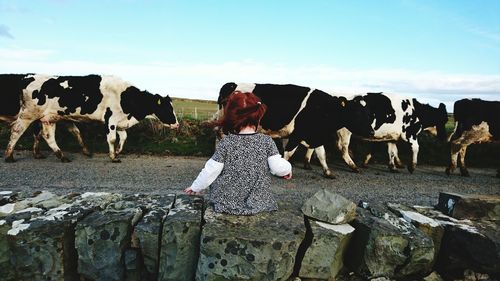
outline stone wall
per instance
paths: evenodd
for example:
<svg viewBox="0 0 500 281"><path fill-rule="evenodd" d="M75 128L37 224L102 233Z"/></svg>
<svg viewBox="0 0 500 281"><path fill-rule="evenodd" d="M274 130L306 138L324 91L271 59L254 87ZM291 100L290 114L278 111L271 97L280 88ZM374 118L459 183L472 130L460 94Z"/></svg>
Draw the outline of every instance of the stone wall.
<svg viewBox="0 0 500 281"><path fill-rule="evenodd" d="M499 219L500 197L466 196L442 193L437 208L394 204L374 207L362 202L358 206L338 195L321 190L306 202L301 209L281 202L279 211L251 216L236 216L217 214L204 204L202 197L179 195L127 195L103 193L68 194L60 197L45 191L30 194L0 191L0 280L220 280L382 280L429 280L433 278L479 280L500 280L500 258Z"/></svg>

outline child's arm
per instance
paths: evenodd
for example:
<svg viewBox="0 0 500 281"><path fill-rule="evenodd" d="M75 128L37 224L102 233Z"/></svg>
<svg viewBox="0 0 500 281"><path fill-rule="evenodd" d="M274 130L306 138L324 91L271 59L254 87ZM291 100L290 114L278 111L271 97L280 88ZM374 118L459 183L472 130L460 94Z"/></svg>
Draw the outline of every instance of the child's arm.
<svg viewBox="0 0 500 281"><path fill-rule="evenodd" d="M206 163L204 167L190 187L186 188L184 191L189 194L197 193L207 188L218 176L223 170L224 164L216 161L210 158Z"/></svg>
<svg viewBox="0 0 500 281"><path fill-rule="evenodd" d="M276 176L283 177L290 175L288 178L291 178L291 174L292 170L291 164L286 160L281 157L281 155L277 154L272 156L268 157L268 162L270 170L271 173Z"/></svg>

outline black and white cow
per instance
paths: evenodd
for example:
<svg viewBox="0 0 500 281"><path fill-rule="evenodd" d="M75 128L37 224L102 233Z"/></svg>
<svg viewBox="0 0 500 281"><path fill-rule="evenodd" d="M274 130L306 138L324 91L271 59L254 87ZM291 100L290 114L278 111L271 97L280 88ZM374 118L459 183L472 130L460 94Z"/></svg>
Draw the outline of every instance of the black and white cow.
<svg viewBox="0 0 500 281"><path fill-rule="evenodd" d="M417 137L420 132L425 129L435 129L439 139L444 141L446 137L445 125L448 119L445 105L441 103L437 109L429 105L420 103L416 99L404 98L394 94L378 93L369 93L362 98L366 103L370 113L370 122L375 134L368 138L362 138L367 141L384 142L388 142L389 168L391 172L397 172L396 165L399 161L396 142L402 140L410 144L412 151L412 162L408 166L408 170L412 173L416 167L419 148ZM337 131L337 146L341 152L344 160L353 171L359 171L348 152L348 148L352 134L348 128L343 128ZM372 154L368 154L364 162L367 164ZM306 155L309 159L313 151L309 150Z"/></svg>
<svg viewBox="0 0 500 281"><path fill-rule="evenodd" d="M20 136L33 121L39 120L43 123L42 130L43 136L58 158L66 159L54 140L55 122L62 120L70 120L75 122L84 121L99 121L105 124L107 132L107 140L109 147L109 156L113 162L119 162L118 155L122 150L127 135L125 130L147 117L158 119L166 126L177 128L178 124L170 98L152 94L146 91L142 91L128 83L116 77L95 75L81 76L64 76L30 75L25 78L33 80L24 88L20 112L16 120L12 123L10 140L5 153L6 162L13 161L13 149ZM120 140L119 145L114 147L118 134Z"/></svg>
<svg viewBox="0 0 500 281"><path fill-rule="evenodd" d="M3 121L10 125L14 121L17 119L21 106L21 102L23 91L30 83L34 81L30 74L0 74L0 83L1 91L0 98L3 100L0 104L0 121ZM63 122L64 126L77 140L81 147L83 154L89 156L91 155L88 149L84 143L79 128L72 122ZM41 126L39 122L35 122L34 135L33 154L36 159L45 158L40 152L39 147L39 142L42 137L41 130Z"/></svg>
<svg viewBox="0 0 500 281"><path fill-rule="evenodd" d="M457 166L457 160L460 155L458 165L462 176L470 176L465 164L465 158L467 146L475 143L496 142L500 141L500 101L486 101L478 99L462 99L454 103L454 109L455 129L449 139L451 150L451 159L449 167L445 170L449 176ZM500 167L497 171L497 177L500 177Z"/></svg>
<svg viewBox="0 0 500 281"><path fill-rule="evenodd" d="M237 84L232 82L224 84L219 93L218 102L220 109L224 104L225 100L233 91L251 92L258 96L267 107L267 111L261 121L261 130L274 138L288 138L288 142L285 148L284 158L288 160L300 144L312 148L316 151L326 177L334 178L326 162L326 155L323 145L330 139L328 135L345 126L357 134L366 137L373 135L365 102L360 98L349 101L344 98L334 97L320 90L311 88L288 84L286 85L242 83Z"/></svg>

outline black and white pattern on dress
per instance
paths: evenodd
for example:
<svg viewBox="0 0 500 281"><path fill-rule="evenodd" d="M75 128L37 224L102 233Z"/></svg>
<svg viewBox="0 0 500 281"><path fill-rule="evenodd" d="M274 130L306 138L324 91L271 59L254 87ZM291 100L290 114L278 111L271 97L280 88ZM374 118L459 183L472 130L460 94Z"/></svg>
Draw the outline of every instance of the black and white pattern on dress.
<svg viewBox="0 0 500 281"><path fill-rule="evenodd" d="M250 215L265 211L272 211L277 210L278 206L270 190L271 180L271 176L268 163L268 157L279 154L276 146L271 137L258 133L253 134L229 134L220 141L212 158L213 160L224 164L223 170L210 187L210 200L213 204L216 212L233 214L238 215Z"/></svg>

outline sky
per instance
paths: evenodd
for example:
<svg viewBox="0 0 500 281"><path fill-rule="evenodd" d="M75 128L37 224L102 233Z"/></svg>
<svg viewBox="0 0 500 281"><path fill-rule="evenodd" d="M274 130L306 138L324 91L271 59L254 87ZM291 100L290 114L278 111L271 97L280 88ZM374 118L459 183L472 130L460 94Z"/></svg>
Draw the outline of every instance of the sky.
<svg viewBox="0 0 500 281"><path fill-rule="evenodd" d="M490 100L500 100L500 0L381 0L377 1L297 0L115 0L86 1L60 0L0 0L0 73L39 73L59 75L105 74L118 76L142 89L165 96L215 100L222 85L227 82L241 82L294 84L316 88L335 94L349 95L370 92L390 92L418 99L435 106L443 101L452 112L453 102L459 99L475 97Z"/></svg>

